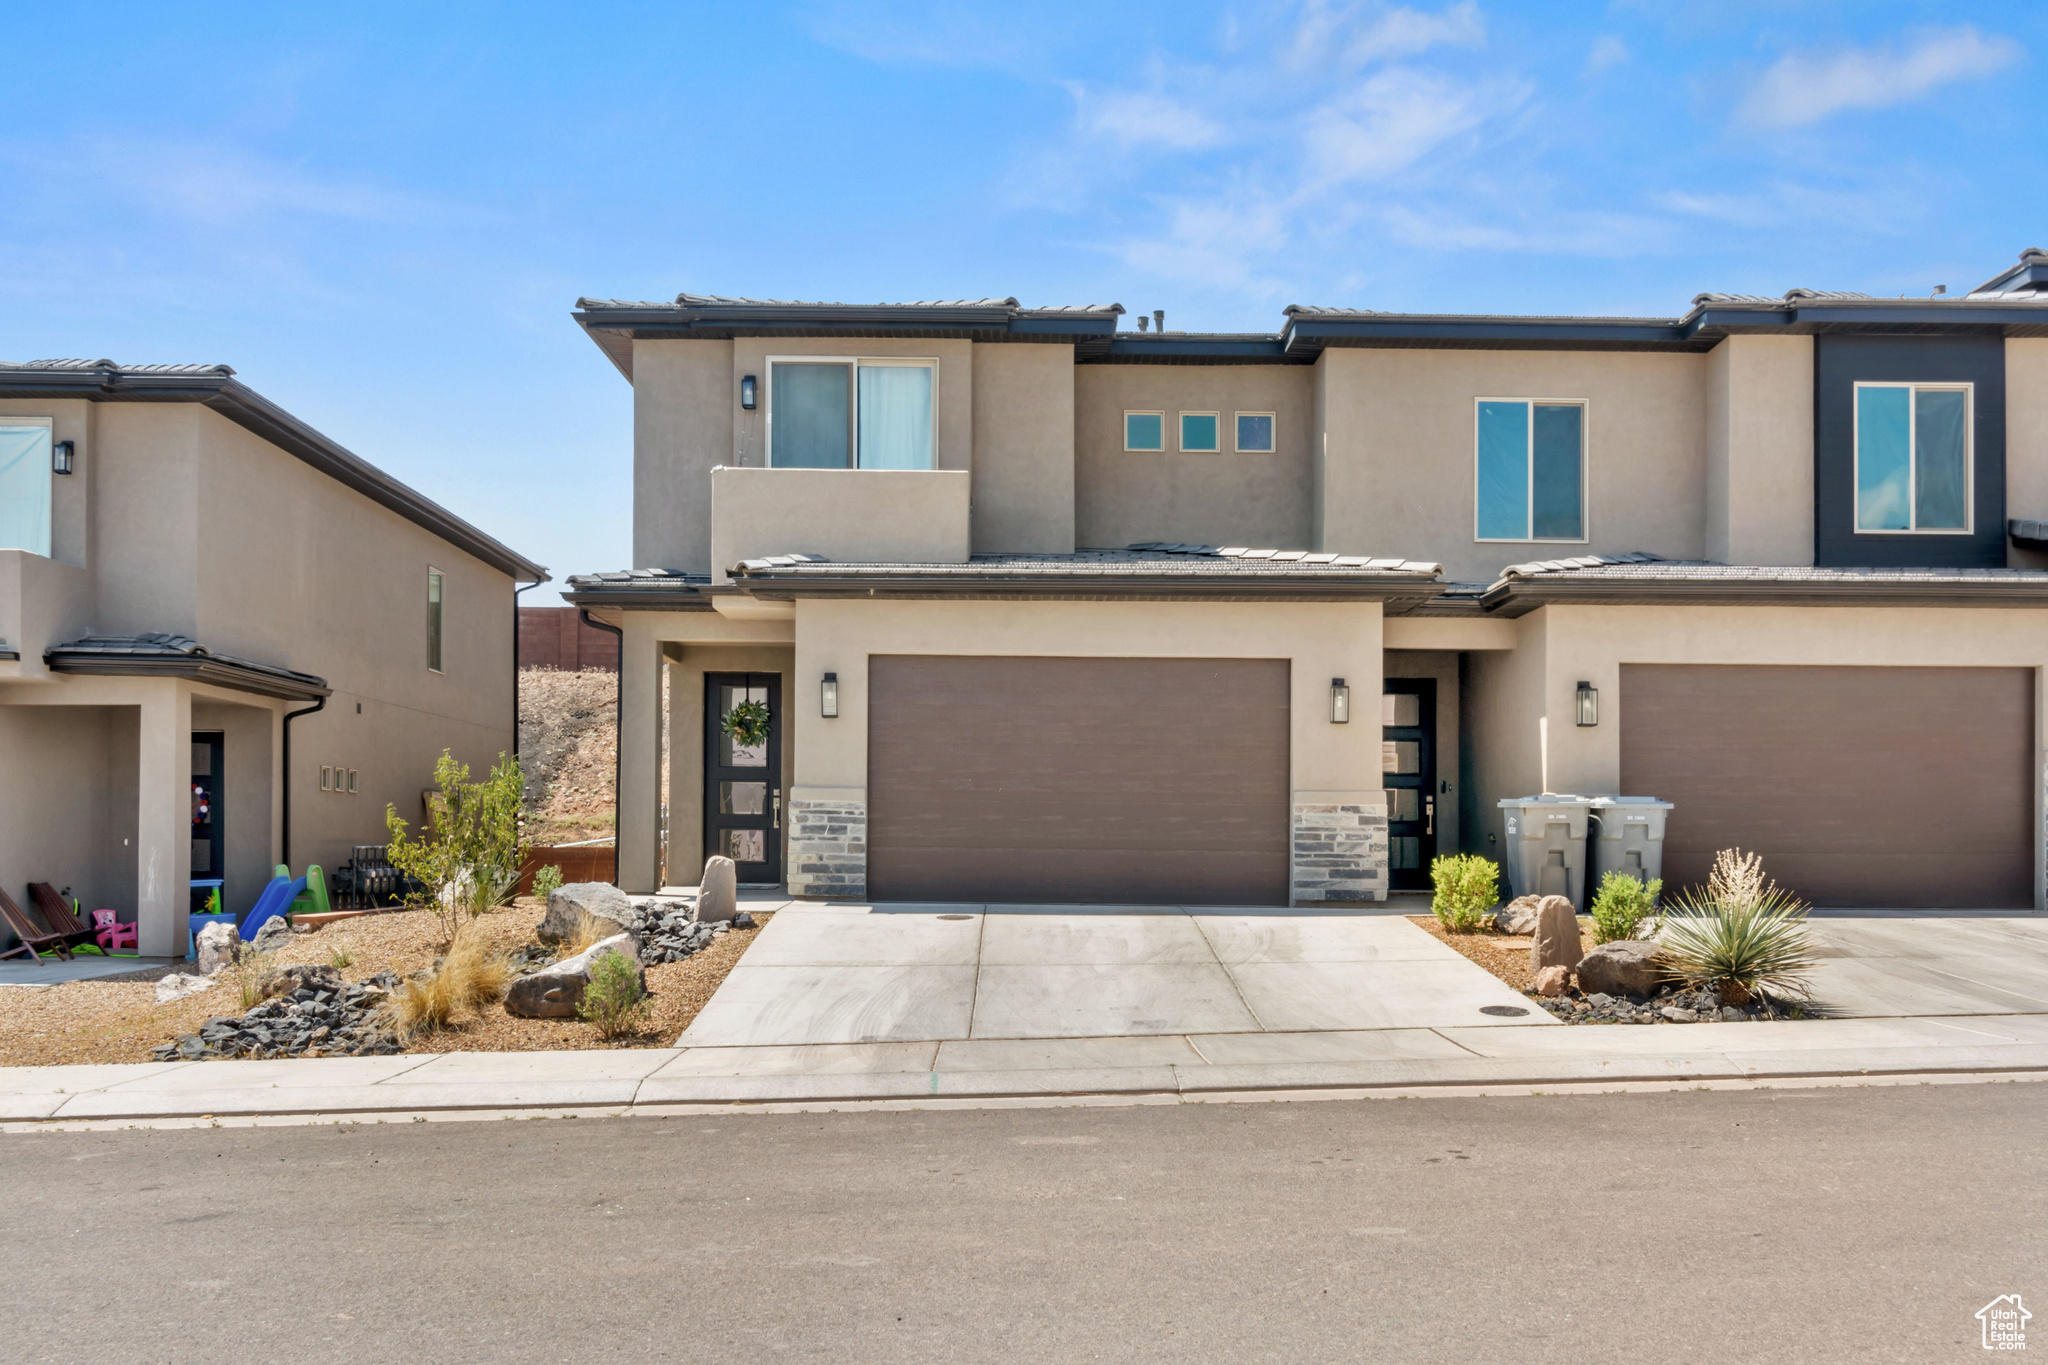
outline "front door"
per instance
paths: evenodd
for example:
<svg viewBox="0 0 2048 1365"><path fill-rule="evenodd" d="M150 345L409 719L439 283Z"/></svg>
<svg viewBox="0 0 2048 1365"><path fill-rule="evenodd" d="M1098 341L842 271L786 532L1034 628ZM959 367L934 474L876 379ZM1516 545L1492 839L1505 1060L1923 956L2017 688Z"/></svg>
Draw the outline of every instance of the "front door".
<svg viewBox="0 0 2048 1365"><path fill-rule="evenodd" d="M224 766L224 734L216 732L194 732L191 737L192 766L191 789L191 878L193 882L192 910L202 911L212 890L221 889L224 876L224 813L222 809Z"/></svg>
<svg viewBox="0 0 2048 1365"><path fill-rule="evenodd" d="M775 884L783 880L781 841L781 724L779 675L751 673L706 673L704 799L706 856L722 855L733 859L740 883ZM765 706L768 718L766 738L758 743L744 744L727 731L726 719L745 702Z"/></svg>
<svg viewBox="0 0 2048 1365"><path fill-rule="evenodd" d="M1382 712L1383 735L1382 752L1383 781L1388 801L1389 886L1392 891L1430 889L1430 864L1436 853L1435 679L1387 679L1383 685Z"/></svg>

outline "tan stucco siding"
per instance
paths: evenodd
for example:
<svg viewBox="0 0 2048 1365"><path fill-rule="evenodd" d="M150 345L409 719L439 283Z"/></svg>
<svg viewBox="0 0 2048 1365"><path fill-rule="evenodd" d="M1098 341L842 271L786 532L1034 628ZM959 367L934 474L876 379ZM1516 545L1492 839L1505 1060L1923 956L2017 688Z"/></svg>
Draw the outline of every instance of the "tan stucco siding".
<svg viewBox="0 0 2048 1365"><path fill-rule="evenodd" d="M762 463L758 414L739 411L731 341L634 341L634 534L631 565L608 565L604 568L651 567L698 573L709 572L711 558L711 512L708 481L709 469L722 464ZM739 457L751 437L747 460Z"/></svg>
<svg viewBox="0 0 2048 1365"><path fill-rule="evenodd" d="M972 347L973 504L972 541L976 553L1069 553L1075 548L1075 365L1072 345L980 343Z"/></svg>
<svg viewBox="0 0 2048 1365"><path fill-rule="evenodd" d="M1501 862L1505 856L1497 801L1543 790L1545 639L1541 624L1533 615L1514 622L1517 646L1511 650L1472 651L1464 655L1460 745L1464 798L1460 804L1462 837L1466 848Z"/></svg>
<svg viewBox="0 0 2048 1365"><path fill-rule="evenodd" d="M1694 354L1366 349L1329 349L1322 355L1326 443L1319 541L1321 549L1439 561L1454 581L1489 581L1507 564L1566 555L1647 550L1673 559L1703 555L1707 359ZM1576 399L1586 401L1587 538L1582 542L1477 542L1475 535L1476 401L1482 398Z"/></svg>
<svg viewBox="0 0 2048 1365"><path fill-rule="evenodd" d="M1706 557L1725 563L1794 566L1813 564L1814 502L1814 350L1812 337L1728 336L1707 355Z"/></svg>
<svg viewBox="0 0 2048 1365"><path fill-rule="evenodd" d="M2048 338L2008 338L2005 343L2007 517L2048 521ZM2048 553L2018 550L2008 544L2008 563L2019 567L2048 568Z"/></svg>
<svg viewBox="0 0 2048 1365"><path fill-rule="evenodd" d="M725 583L733 566L743 559L794 553L815 554L839 562L965 563L970 549L970 474L960 470L759 469L730 467L713 470L706 481L712 507L712 581Z"/></svg>
<svg viewBox="0 0 2048 1365"><path fill-rule="evenodd" d="M1307 366L1139 366L1118 364L1078 366L1074 375L1075 539L1080 546L1110 549L1146 540L1309 549L1313 529L1311 449L1315 378ZM1220 453L1182 453L1177 449L1180 412L1216 412L1220 418ZM1125 411L1163 411L1166 450L1156 453L1123 451ZM1276 413L1274 453L1235 453L1233 413Z"/></svg>
<svg viewBox="0 0 2048 1365"><path fill-rule="evenodd" d="M139 708L118 706L33 707L0 704L0 769L8 773L11 793L0 821L0 874L11 897L24 904L26 882L54 879L59 886L69 884L88 910L107 906L132 917L135 901L135 780Z"/></svg>
<svg viewBox="0 0 2048 1365"><path fill-rule="evenodd" d="M89 480L95 588L94 628L103 635L159 631L199 637L201 424L233 425L194 404L113 403L100 405ZM272 450L272 459L289 458Z"/></svg>
<svg viewBox="0 0 2048 1365"><path fill-rule="evenodd" d="M93 456L97 404L77 399L56 400L0 398L0 423L11 417L37 417L51 420L52 441L73 441L75 472L69 476L51 475L51 556L58 562L83 569L90 562L89 488L96 474Z"/></svg>

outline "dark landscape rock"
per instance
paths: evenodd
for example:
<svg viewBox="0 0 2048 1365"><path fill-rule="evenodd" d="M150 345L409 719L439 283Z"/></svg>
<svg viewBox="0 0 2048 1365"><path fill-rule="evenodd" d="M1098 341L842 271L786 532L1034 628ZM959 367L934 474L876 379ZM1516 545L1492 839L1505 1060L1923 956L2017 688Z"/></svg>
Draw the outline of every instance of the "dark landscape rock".
<svg viewBox="0 0 2048 1365"><path fill-rule="evenodd" d="M370 1055L402 1052L402 1044L377 1020L377 1012L400 981L387 971L357 983L344 982L330 966L289 967L265 979L277 979L282 991L239 1017L218 1016L207 1019L200 1029L154 1049L152 1058L159 1061L298 1056L316 1052L322 1055Z"/></svg>

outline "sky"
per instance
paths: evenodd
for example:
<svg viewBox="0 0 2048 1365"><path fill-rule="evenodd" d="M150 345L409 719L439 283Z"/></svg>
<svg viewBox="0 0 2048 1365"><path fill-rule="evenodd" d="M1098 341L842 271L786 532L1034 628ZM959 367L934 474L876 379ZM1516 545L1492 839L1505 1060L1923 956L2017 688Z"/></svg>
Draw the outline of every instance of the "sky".
<svg viewBox="0 0 2048 1365"><path fill-rule="evenodd" d="M569 318L577 298L672 299L679 291L858 302L1014 296L1027 305L1117 302L1186 330L1275 331L1290 302L1407 311L1677 317L1701 290L1777 294L1795 286L1909 295L1970 288L2048 239L2043 142L2048 6L1767 0L1385 3L851 4L176 6L2 1L11 78L0 86L0 358L225 363L267 397L550 569L557 582L525 597L544 606L567 574L627 567L631 558L631 388Z"/></svg>

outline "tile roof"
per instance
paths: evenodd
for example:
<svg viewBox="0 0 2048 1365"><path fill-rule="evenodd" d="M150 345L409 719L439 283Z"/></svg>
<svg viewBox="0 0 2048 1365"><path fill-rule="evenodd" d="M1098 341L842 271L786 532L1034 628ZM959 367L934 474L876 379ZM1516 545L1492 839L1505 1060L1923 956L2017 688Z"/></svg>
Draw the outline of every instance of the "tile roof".
<svg viewBox="0 0 2048 1365"><path fill-rule="evenodd" d="M0 370L22 372L51 372L104 371L120 375L145 376L233 376L235 371L225 364L161 364L123 365L108 359L46 359L26 362L0 362Z"/></svg>
<svg viewBox="0 0 2048 1365"><path fill-rule="evenodd" d="M1069 554L975 554L965 563L836 562L805 553L747 559L735 568L737 576L794 578L817 577L926 578L1022 577L1065 579L1175 577L1302 578L1306 577L1379 578L1391 576L1434 582L1441 573L1439 564L1384 557L1235 546L1231 547L1151 542L1120 549L1088 549Z"/></svg>
<svg viewBox="0 0 2048 1365"><path fill-rule="evenodd" d="M1726 564L1708 561L1666 560L1646 552L1620 556L1590 556L1512 565L1503 570L1500 581L1554 579L1624 583L1828 584L1832 585L1940 583L1996 584L2001 583L2048 584L2048 571L2010 568L1760 566Z"/></svg>
<svg viewBox="0 0 2048 1365"><path fill-rule="evenodd" d="M966 300L928 300L855 304L838 301L781 299L691 294L685 291L672 300L629 300L586 297L577 299L577 308L587 310L787 309L792 310L920 310L943 311L972 310L1002 311L1027 316L1056 315L1120 315L1125 311L1119 303L1024 307L1016 297L986 298Z"/></svg>
<svg viewBox="0 0 2048 1365"><path fill-rule="evenodd" d="M123 675L169 674L273 696L310 699L330 694L325 680L319 676L215 652L187 636L156 632L124 636L89 636L47 649L45 659L55 671Z"/></svg>

